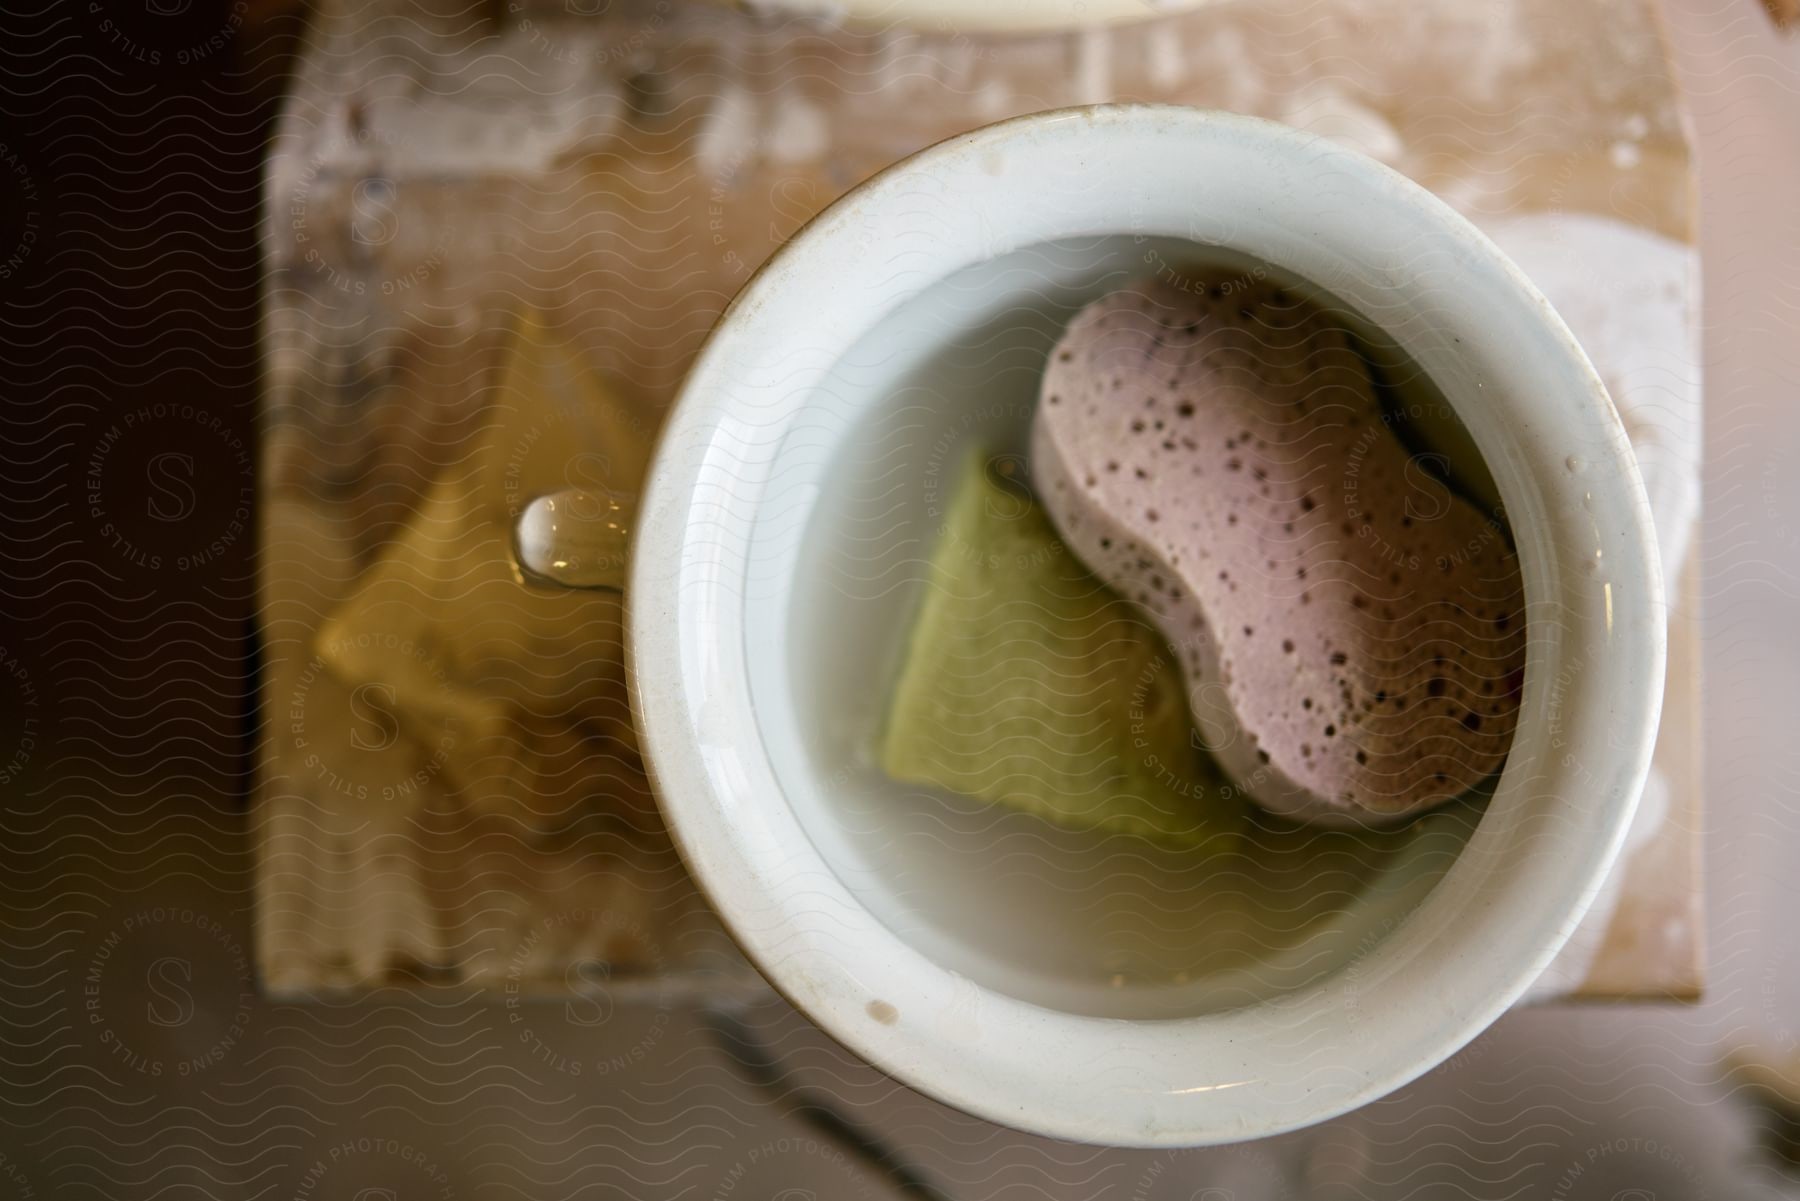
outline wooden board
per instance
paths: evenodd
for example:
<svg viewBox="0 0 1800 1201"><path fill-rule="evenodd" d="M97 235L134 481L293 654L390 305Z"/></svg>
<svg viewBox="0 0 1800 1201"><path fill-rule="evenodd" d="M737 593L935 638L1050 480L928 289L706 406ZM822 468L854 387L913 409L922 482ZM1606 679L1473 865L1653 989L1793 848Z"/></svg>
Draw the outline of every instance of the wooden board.
<svg viewBox="0 0 1800 1201"><path fill-rule="evenodd" d="M712 323L758 262L844 189L907 153L988 121L1053 106L1126 99L1226 108L1280 119L1355 145L1414 177L1478 220L1530 212L1599 213L1692 244L1691 162L1671 73L1650 10L1643 2L1318 0L1230 3L1114 29L1001 39L901 30L845 32L808 20L646 0L618 0L590 19L559 5L509 3L476 20L460 5L389 1L326 6L301 69L270 166L263 555L267 726L254 824L260 840L258 962L273 991L301 994L398 978L480 984L563 980L571 964L602 964L708 989L753 981L680 868L651 807L619 697L566 691L553 681L486 737L488 775L416 735L387 679L342 680L325 665L319 635L395 554L459 504L456 481L495 446L498 353L520 308L535 307L606 379L628 419L654 430ZM1579 991L1602 996L1692 996L1699 989L1697 647L1691 604L1675 621L1668 714L1657 764L1669 784L1670 816L1627 865L1613 925ZM408 680L475 688L501 667L459 653L451 607L410 619ZM516 636L571 663L617 656L617 615L598 600L548 635L514 613ZM548 411L521 417L538 438L569 438L572 454L603 454ZM489 589L482 620L508 621L505 600Z"/></svg>

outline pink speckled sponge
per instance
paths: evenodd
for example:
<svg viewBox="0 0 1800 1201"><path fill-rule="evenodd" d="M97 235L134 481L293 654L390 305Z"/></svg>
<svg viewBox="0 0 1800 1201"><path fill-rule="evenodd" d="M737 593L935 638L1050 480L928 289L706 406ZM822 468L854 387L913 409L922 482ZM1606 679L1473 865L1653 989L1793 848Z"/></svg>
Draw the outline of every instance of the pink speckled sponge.
<svg viewBox="0 0 1800 1201"><path fill-rule="evenodd" d="M1241 277L1196 280L1188 288L1148 281L1109 295L1081 310L1051 354L1032 433L1033 481L1062 538L1099 576L1150 612L1180 659L1198 735L1261 805L1289 818L1343 825L1398 820L1460 794L1501 767L1513 736L1525 649L1522 588L1517 560L1501 528L1452 491L1396 438L1356 342L1317 307L1275 285Z"/></svg>

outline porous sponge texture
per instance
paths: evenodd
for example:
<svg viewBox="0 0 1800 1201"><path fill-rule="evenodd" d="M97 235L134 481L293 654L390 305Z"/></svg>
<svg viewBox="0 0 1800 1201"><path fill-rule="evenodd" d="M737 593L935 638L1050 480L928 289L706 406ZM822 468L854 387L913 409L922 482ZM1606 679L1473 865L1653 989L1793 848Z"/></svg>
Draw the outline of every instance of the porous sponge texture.
<svg viewBox="0 0 1800 1201"><path fill-rule="evenodd" d="M1397 436L1364 356L1351 334L1320 307L1277 284L1241 276L1144 282L1101 298L1080 312L1051 353L1032 430L1031 472L1042 502L1063 540L1098 576L1149 613L1180 659L1193 716L1218 761L1266 807L1297 819L1348 824L1396 820L1457 796L1499 769L1511 744L1523 674L1525 625L1519 564L1502 527L1451 489L1432 460L1412 454Z"/></svg>

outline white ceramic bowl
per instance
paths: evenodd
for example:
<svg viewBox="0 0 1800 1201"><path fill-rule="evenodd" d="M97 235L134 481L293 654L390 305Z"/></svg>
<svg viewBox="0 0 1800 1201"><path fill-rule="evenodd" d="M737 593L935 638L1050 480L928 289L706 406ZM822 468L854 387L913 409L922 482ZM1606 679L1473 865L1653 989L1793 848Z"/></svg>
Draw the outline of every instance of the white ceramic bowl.
<svg viewBox="0 0 1800 1201"><path fill-rule="evenodd" d="M657 454L634 545L628 603L642 737L664 810L690 868L746 951L778 990L846 1045L905 1082L973 1114L1046 1135L1122 1145L1192 1145L1254 1138L1315 1122L1378 1097L1448 1057L1517 999L1572 931L1614 860L1647 771L1662 693L1665 615L1649 512L1625 435L1598 378L1549 305L1487 240L1426 191L1361 155L1278 125L1215 113L1133 105L1061 111L1008 121L932 147L856 189L793 238L737 298L695 366ZM1169 268L1186 248L1200 257L1240 251L1312 281L1389 333L1430 375L1468 429L1504 500L1523 567L1529 635L1522 715L1508 766L1474 832L1431 836L1300 946L1274 947L1237 986L1175 970L1179 947L1126 948L1108 912L1155 944L1143 907L1179 903L1180 871L1145 852L1085 893L1086 852L1001 812L921 798L880 780L859 754L879 718L956 445L1019 438L1048 342L1078 305L1134 276Z"/></svg>

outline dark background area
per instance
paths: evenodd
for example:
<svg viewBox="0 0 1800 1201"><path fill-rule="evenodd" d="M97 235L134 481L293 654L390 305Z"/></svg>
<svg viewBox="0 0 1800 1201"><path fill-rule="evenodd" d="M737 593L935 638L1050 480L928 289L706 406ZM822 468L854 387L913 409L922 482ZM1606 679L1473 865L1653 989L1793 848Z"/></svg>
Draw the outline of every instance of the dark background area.
<svg viewBox="0 0 1800 1201"><path fill-rule="evenodd" d="M254 600L254 520L236 517L254 499L260 268L258 237L264 152L281 102L282 68L297 48L305 22L298 6L247 6L240 0L153 0L151 5L81 1L9 7L0 25L0 89L5 93L0 176L0 291L7 402L0 416L0 493L7 510L4 646L19 661L0 726L40 730L26 772L63 779L77 762L95 790L125 792L178 741L187 785L225 810L241 810L249 766L252 682L245 669ZM193 514L216 515L199 543L189 524ZM129 803L114 808L123 835L136 815ZM20 867L55 871L54 863L28 855Z"/></svg>

